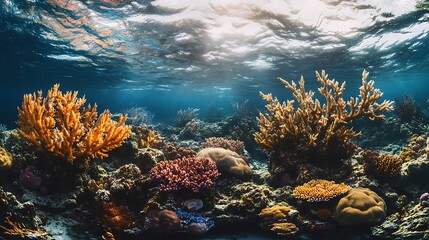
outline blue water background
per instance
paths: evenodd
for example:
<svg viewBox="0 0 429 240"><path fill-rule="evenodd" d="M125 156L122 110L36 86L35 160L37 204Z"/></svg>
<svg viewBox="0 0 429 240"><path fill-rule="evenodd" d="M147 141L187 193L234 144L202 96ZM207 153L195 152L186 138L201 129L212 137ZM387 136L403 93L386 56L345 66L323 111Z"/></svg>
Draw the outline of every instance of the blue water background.
<svg viewBox="0 0 429 240"><path fill-rule="evenodd" d="M255 16L244 20L259 23L269 20L278 20L284 27L265 24L269 31L262 37L255 36L255 40L248 36L229 39L210 39L211 25L205 20L180 18L180 13L188 11L196 1L185 1L189 6L169 9L165 6L170 1L70 1L50 0L45 1L3 0L0 9L0 97L1 121L11 128L15 127L17 113L16 109L21 103L23 94L41 90L45 92L56 83L61 83L61 90L78 90L81 97L85 95L89 103L98 103L100 111L107 108L114 112L120 112L132 107L144 107L155 115L155 121L170 121L179 109L200 108L199 116L204 117L211 107L224 109L226 114L232 114L231 103L248 100L253 107L262 110L264 104L259 95L259 91L273 94L283 100L292 97L276 77L282 77L288 80L298 80L301 75L305 76L307 89L316 90L317 84L313 71L325 69L334 79L347 82L346 97L357 94L363 69L370 71L370 79L376 80L376 87L382 90L386 99L398 99L407 94L412 94L422 108L428 109L429 71L429 42L428 11L415 9L419 1L403 1L405 10L399 14L364 1L355 6L353 10L373 11L373 20L355 29L356 33L343 36L338 32L329 32L320 27L294 21L287 22L288 16L259 10ZM390 34L399 38L391 44L377 44L367 47L360 52L356 50L368 39L375 38L379 43ZM123 27L99 30L93 16ZM352 3L345 1L320 1L329 5L329 9L345 7ZM298 42L294 48L274 44L279 40ZM218 10L221 1L212 1L210 7L227 15L229 10ZM239 47L251 48L251 52L233 53ZM179 19L167 21L160 18L171 16ZM150 20L134 20L149 16ZM333 17L325 16L327 22ZM181 33L188 34L181 39ZM79 41L87 37L91 40ZM63 27L57 27L59 21Z"/></svg>

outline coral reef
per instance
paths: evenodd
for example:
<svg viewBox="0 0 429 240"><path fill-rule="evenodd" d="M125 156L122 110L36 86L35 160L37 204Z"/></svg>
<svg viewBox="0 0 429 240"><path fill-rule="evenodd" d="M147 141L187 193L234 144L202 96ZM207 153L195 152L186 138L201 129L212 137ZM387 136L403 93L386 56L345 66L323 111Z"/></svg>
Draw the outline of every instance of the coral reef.
<svg viewBox="0 0 429 240"><path fill-rule="evenodd" d="M150 177L154 180L160 183L159 188L162 191L177 191L181 189L189 189L196 193L202 188L209 187L215 184L216 179L220 175L214 162L207 158L201 157L192 157L190 158L184 158L175 160L163 161L157 164L150 172Z"/></svg>
<svg viewBox="0 0 429 240"><path fill-rule="evenodd" d="M305 200L308 202L319 202L328 201L333 198L344 194L350 190L351 188L343 183L339 184L335 184L335 182L318 179L316 180L312 180L307 183L296 187L293 192L293 196L299 199Z"/></svg>
<svg viewBox="0 0 429 240"><path fill-rule="evenodd" d="M292 199L291 194L291 189L287 188L282 188L274 189L267 185L262 185L251 182L238 183L232 179L226 179L218 183L218 190L222 198L218 199L216 203L214 212L216 216L216 221L218 225L224 226L228 226L231 224L235 224L242 223L246 221L252 222L258 220L256 216L260 214L262 210L268 207L276 205L285 205L287 201Z"/></svg>
<svg viewBox="0 0 429 240"><path fill-rule="evenodd" d="M59 90L59 84L55 84L48 92L46 97L43 97L42 92L24 95L22 104L22 108L18 108L18 118L19 134L27 140L39 150L43 152L52 154L56 157L63 159L73 164L76 160L86 160L86 158L102 158L107 157L109 151L122 145L122 142L127 139L131 131L130 127L125 124L126 116L120 115L118 122L111 120L111 113L107 110L102 113L98 116L97 109L97 105L83 107L86 101L85 97L81 98L77 97L78 91L72 92L69 91L64 94Z"/></svg>
<svg viewBox="0 0 429 240"><path fill-rule="evenodd" d="M336 222L342 226L354 226L364 224L372 224L377 223L384 219L386 215L387 207L383 199L379 197L376 193L366 188L357 188L355 189L351 189L347 194L347 195L341 198L338 203L333 214L333 217Z"/></svg>
<svg viewBox="0 0 429 240"><path fill-rule="evenodd" d="M0 169L4 169L9 168L11 167L13 162L13 158L11 154L5 148L1 147L0 148Z"/></svg>
<svg viewBox="0 0 429 240"><path fill-rule="evenodd" d="M219 170L223 174L228 174L239 177L244 177L248 176L252 174L252 170L246 162L237 153L230 150L225 149L221 148L205 148L198 152L197 157L202 157L207 158L214 162Z"/></svg>
<svg viewBox="0 0 429 240"><path fill-rule="evenodd" d="M236 140L231 140L219 137L213 137L205 139L205 140L201 146L201 148L222 148L227 149L233 151L242 156L244 155L244 144L242 141Z"/></svg>
<svg viewBox="0 0 429 240"><path fill-rule="evenodd" d="M326 102L322 104L317 99L313 99L315 92L305 90L303 76L299 82L299 88L293 80L291 83L280 78L280 80L293 94L299 106L296 110L294 106L295 101L291 100L281 103L277 98L273 98L272 94L265 94L261 93L262 98L268 102L266 106L268 113L264 114L260 112L258 120L260 131L254 134L255 140L261 147L270 152L286 148L293 151L304 152L314 151L324 154L334 152L329 149L341 147L344 143L361 135L347 125L354 120L365 116L373 120L378 119L384 119L383 111L391 111L393 102L384 100L381 104L377 102L383 95L379 89L374 88L374 81L367 81L368 72L363 71L359 97L345 101L342 97L345 87L345 82L340 86L338 81L328 79L328 75L324 71L320 74L316 70L316 77L322 87L318 88L319 93L323 96Z"/></svg>

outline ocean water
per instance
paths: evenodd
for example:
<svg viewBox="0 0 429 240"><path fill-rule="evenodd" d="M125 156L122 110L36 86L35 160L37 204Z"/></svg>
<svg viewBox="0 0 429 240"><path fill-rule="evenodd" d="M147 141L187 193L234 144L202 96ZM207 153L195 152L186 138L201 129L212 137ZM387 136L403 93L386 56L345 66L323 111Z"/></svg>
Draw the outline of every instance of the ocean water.
<svg viewBox="0 0 429 240"><path fill-rule="evenodd" d="M103 109L108 108L117 113L131 107L145 107L160 121L173 117L178 110L189 107L200 108L203 116L208 105L223 108L227 114L231 111L231 103L248 100L258 108L264 107L258 92L272 92L281 99L290 97L276 77L282 77L288 80L298 80L302 74L309 89L317 87L313 71L325 69L336 80L347 81L346 94L355 94L360 83L362 69L370 71L370 77L389 99L401 98L407 92L423 103L427 97L429 70L429 19L428 11L417 8L422 1L403 0L391 2L371 0L353 1L330 0L306 1L292 1L272 0L263 2L250 0L230 1L217 0L205 1L173 1L169 0L147 1L109 0L92 1L62 0L3 0L0 4L0 67L1 71L0 106L3 122L12 128L16 119L16 108L21 102L23 94L41 90L47 91L54 83L61 83L61 90L78 90L91 103L95 102Z"/></svg>
<svg viewBox="0 0 429 240"><path fill-rule="evenodd" d="M314 72L324 70L334 79L347 82L345 97L357 96L363 69L370 72L369 77L384 94L383 99L395 100L411 94L424 113L429 113L429 4L427 0L265 0L79 0L0 0L0 123L11 129L16 128L17 108L21 103L24 94L41 90L45 92L58 82L61 90L78 90L80 96L85 95L88 103L98 103L99 110L108 109L117 114L133 107L143 107L154 116L154 123L172 123L179 109L197 108L202 119L216 109L222 109L226 117L234 112L234 103L247 103L252 109L263 110L265 102L261 98L258 92L271 93L282 100L293 97L276 78L298 81L301 75L305 77L307 90L317 91L318 84ZM252 233L208 235L205 239L274 239L273 235Z"/></svg>

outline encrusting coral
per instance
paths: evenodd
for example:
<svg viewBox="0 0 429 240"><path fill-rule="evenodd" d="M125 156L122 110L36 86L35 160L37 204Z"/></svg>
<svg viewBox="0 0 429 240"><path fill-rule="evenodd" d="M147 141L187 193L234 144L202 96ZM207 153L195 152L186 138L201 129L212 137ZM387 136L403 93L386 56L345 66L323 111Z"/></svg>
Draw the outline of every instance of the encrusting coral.
<svg viewBox="0 0 429 240"><path fill-rule="evenodd" d="M287 102L280 103L277 98L273 98L272 94L266 94L260 93L263 99L268 102L266 106L268 113L264 114L260 113L257 119L260 131L254 134L256 142L262 146L266 151L274 151L278 148L286 148L298 151L306 151L310 149L317 149L323 151L339 143L340 144L357 137L362 133L356 132L348 126L349 123L358 118L366 116L372 120L377 119L384 119L383 111L391 111L393 102L385 100L381 103L376 103L384 94L378 89L374 88L374 80L367 81L368 72L364 70L362 74L362 83L359 96L346 101L342 97L345 87L345 81L340 85L338 81L328 79L328 75L323 70L320 75L316 70L316 77L318 81L322 86L318 88L319 93L326 99L323 105L318 99L314 99L314 92L305 90L303 76L297 84L293 81L289 82L280 78L280 80L292 93L298 104L298 109L294 107L295 100L287 100Z"/></svg>
<svg viewBox="0 0 429 240"><path fill-rule="evenodd" d="M332 181L318 179L316 180L312 180L302 185L295 188L293 192L293 196L299 199L305 200L308 202L319 202L328 201L333 198L346 193L352 188L342 183L340 184L336 184Z"/></svg>
<svg viewBox="0 0 429 240"><path fill-rule="evenodd" d="M111 119L112 114L106 110L98 116L97 109L97 105L83 107L86 101L85 97L81 98L77 98L78 91L71 92L69 91L64 94L59 90L59 84L55 84L48 92L46 97L42 97L42 90L37 93L23 95L22 108L18 108L18 118L19 134L27 140L39 150L45 153L50 153L71 163L74 163L76 159L99 158L107 157L109 151L122 145L122 142L129 137L131 130L130 126L125 125L126 116L120 115L117 123Z"/></svg>

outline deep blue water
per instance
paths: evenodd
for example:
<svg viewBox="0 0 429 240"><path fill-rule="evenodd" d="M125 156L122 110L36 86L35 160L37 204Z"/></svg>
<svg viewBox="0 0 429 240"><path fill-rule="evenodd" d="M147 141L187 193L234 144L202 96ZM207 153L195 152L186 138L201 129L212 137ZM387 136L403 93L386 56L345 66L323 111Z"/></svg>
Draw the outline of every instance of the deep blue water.
<svg viewBox="0 0 429 240"><path fill-rule="evenodd" d="M304 74L308 89L316 89L314 71L324 69L335 79L347 82L346 94L355 95L360 82L362 69L370 70L370 77L389 99L399 98L406 94L412 94L423 108L428 108L429 70L429 11L416 8L420 1L330 0L307 1L279 0L262 1L250 0L231 1L219 0L198 1L194 0L175 1L171 0L146 1L110 0L97 1L73 0L1 0L0 5L0 96L1 122L7 124L9 128L15 127L16 107L20 105L23 94L41 90L45 92L55 83L61 83L61 90L78 90L81 96L86 95L89 103L96 102L101 110L107 108L116 113L132 107L144 107L153 113L158 121L168 120L176 114L177 110L189 107L200 108L200 115L204 115L208 105L223 108L227 113L231 112L231 103L247 100L258 109L262 109L264 104L259 95L259 91L270 92L282 99L291 97L276 78L280 76L288 80L297 80Z"/></svg>

